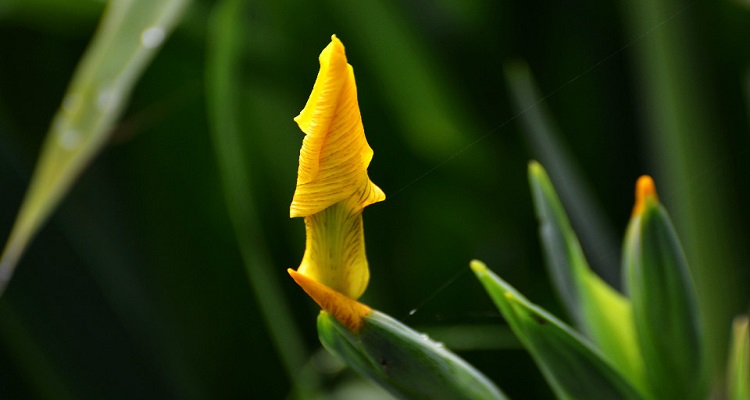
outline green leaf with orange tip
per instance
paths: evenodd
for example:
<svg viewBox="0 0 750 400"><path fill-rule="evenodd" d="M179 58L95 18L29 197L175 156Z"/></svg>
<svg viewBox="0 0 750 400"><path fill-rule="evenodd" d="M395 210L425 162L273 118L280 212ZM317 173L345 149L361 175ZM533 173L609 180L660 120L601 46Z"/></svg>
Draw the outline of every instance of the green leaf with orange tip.
<svg viewBox="0 0 750 400"><path fill-rule="evenodd" d="M695 294L688 268L687 262L668 214L657 198L653 182L650 177L644 176L637 182L636 201L626 235L623 254L624 280L633 308L637 338L644 362L650 391L659 399L702 399L706 397L707 381L705 363L703 358Z"/></svg>
<svg viewBox="0 0 750 400"><path fill-rule="evenodd" d="M453 399L480 400L505 399L504 394L490 381L472 366L448 350L444 346L409 328L385 314L375 311L364 317L358 333L353 332L327 312L322 311L318 318L318 333L321 342L326 349L340 358L360 374L376 382L398 398L405 399Z"/></svg>
<svg viewBox="0 0 750 400"><path fill-rule="evenodd" d="M571 226L565 211L545 170L539 163L532 161L529 165L529 181L540 226L540 236L546 256L546 264L554 284L568 311L572 315L576 325L632 384L641 390L645 391L645 374L636 339L631 305L629 300L607 284L590 269L577 237Z"/></svg>
<svg viewBox="0 0 750 400"><path fill-rule="evenodd" d="M471 262L471 268L515 333L534 359L558 398L563 399L641 399L645 397L621 375L600 352L565 324L544 310L530 302L510 285L488 270L484 264L476 260Z"/></svg>
<svg viewBox="0 0 750 400"><path fill-rule="evenodd" d="M727 398L730 400L746 400L750 398L750 321L747 315L743 315L735 318L733 325L733 330L727 374Z"/></svg>

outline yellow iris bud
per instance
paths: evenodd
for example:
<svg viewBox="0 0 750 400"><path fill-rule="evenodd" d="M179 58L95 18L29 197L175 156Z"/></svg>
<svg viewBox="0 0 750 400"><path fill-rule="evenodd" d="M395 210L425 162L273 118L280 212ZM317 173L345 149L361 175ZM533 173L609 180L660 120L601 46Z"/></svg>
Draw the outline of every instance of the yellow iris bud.
<svg viewBox="0 0 750 400"><path fill-rule="evenodd" d="M366 206L386 199L383 191L370 181L366 170L374 154L366 140L359 110L353 69L347 62L343 44L334 34L330 44L319 54L320 69L311 94L304 108L295 120L305 135L300 153L297 184L290 210L290 217L304 217L307 237L305 254L297 272L355 300L363 294L369 280L369 271L365 251L362 211Z"/></svg>

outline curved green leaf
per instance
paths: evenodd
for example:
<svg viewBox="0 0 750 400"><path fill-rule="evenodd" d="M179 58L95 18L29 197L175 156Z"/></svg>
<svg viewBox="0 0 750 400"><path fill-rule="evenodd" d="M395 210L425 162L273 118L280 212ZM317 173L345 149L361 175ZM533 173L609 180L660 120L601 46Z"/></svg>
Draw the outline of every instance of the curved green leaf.
<svg viewBox="0 0 750 400"><path fill-rule="evenodd" d="M636 339L632 310L629 300L607 284L590 269L577 237L571 226L564 209L546 172L539 163L532 161L529 165L529 181L537 214L540 224L540 237L545 251L547 267L560 297L579 328L629 381L641 390L645 390L645 374Z"/></svg>
<svg viewBox="0 0 750 400"><path fill-rule="evenodd" d="M545 101L546 97L541 92L528 65L522 61L514 61L504 64L504 71L511 99L524 132L524 137L536 159L548 167L553 181L557 183L559 196L567 207L568 214L578 230L578 235L587 246L587 254L597 272L607 282L616 285L620 281L619 254L619 240L600 205L587 184L584 174L576 163L574 158L567 149L564 138L556 124L554 116Z"/></svg>
<svg viewBox="0 0 750 400"><path fill-rule="evenodd" d="M484 264L476 260L471 263L472 269L511 327L534 359L559 399L639 399L644 398L624 377L620 375L600 353L570 328L550 314L530 302L507 283L488 270Z"/></svg>
<svg viewBox="0 0 750 400"><path fill-rule="evenodd" d="M339 357L359 373L378 383L394 395L403 399L471 399L478 400L506 398L498 388L476 369L438 343L431 340L424 334L420 334L383 313L375 311L364 319L364 324L358 333L351 332L328 313L322 311L318 318L318 331L320 340L324 347Z"/></svg>
<svg viewBox="0 0 750 400"><path fill-rule="evenodd" d="M643 201L642 210L635 212L627 230L623 255L625 282L632 303L638 342L646 368L647 378L652 391L658 399L704 399L706 392L705 369L702 351L695 295L686 260L666 210L657 202L654 195Z"/></svg>

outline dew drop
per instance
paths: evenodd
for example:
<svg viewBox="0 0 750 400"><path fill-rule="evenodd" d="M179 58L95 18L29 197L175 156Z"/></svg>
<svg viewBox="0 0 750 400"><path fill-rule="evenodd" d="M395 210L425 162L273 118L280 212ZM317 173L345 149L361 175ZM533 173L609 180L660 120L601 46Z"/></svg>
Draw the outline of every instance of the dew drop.
<svg viewBox="0 0 750 400"><path fill-rule="evenodd" d="M430 340L429 336L426 334L422 333L421 335L420 333L420 338L423 340L428 341Z"/></svg>
<svg viewBox="0 0 750 400"><path fill-rule="evenodd" d="M70 129L60 132L58 139L60 145L65 149L70 150L76 148L80 144L81 140L81 136L77 131Z"/></svg>
<svg viewBox="0 0 750 400"><path fill-rule="evenodd" d="M157 47L162 43L165 38L165 32L163 28L159 27L154 27L146 29L142 32L141 37L141 42L144 47L151 49Z"/></svg>
<svg viewBox="0 0 750 400"><path fill-rule="evenodd" d="M443 343L441 342L436 342L434 343L437 348L443 348L445 347Z"/></svg>
<svg viewBox="0 0 750 400"><path fill-rule="evenodd" d="M79 108L81 103L81 96L74 93L70 93L65 96L62 103L62 107L63 111L67 114L72 114L76 112Z"/></svg>
<svg viewBox="0 0 750 400"><path fill-rule="evenodd" d="M97 98L97 106L100 110L105 111L110 110L116 108L118 101L118 97L115 91L109 88L106 88L99 91Z"/></svg>

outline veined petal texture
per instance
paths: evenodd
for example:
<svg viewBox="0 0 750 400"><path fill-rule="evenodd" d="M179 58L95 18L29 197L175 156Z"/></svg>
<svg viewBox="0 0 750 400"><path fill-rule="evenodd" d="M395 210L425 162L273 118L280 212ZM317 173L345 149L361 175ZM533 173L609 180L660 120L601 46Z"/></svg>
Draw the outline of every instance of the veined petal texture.
<svg viewBox="0 0 750 400"><path fill-rule="evenodd" d="M385 199L384 192L369 180L367 168L373 156L373 152L366 140L359 109L353 69L347 62L344 47L340 40L334 35L331 42L322 52L319 58L321 67L312 92L303 110L295 119L305 136L300 154L297 184L290 210L290 217L303 217L315 214L338 202L352 197L356 198L355 210Z"/></svg>

